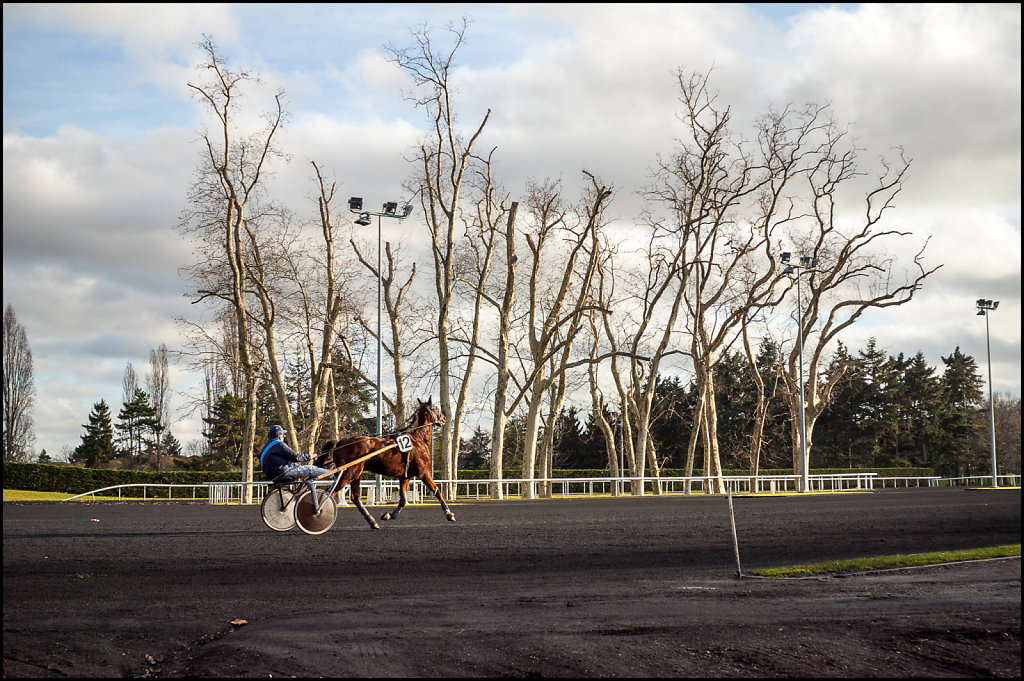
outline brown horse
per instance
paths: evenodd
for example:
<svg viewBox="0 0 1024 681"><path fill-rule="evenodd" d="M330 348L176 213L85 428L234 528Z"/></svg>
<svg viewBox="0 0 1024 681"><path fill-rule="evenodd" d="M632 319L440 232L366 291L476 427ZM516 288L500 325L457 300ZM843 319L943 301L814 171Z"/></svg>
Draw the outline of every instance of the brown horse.
<svg viewBox="0 0 1024 681"><path fill-rule="evenodd" d="M371 437L359 436L326 443L316 459L316 465L327 467L339 467L377 450L389 448L379 454L344 470L336 491L339 496L347 484L351 486L351 499L373 529L381 529L362 503L360 496L360 477L364 471L399 479L400 496L398 506L392 511L382 515L381 520L393 520L407 504L407 490L411 479L421 479L433 493L439 502L447 520L455 522L455 516L448 507L441 491L432 478L431 465L431 455L432 427L445 423L445 418L440 409L432 405L432 398L425 403L419 400L419 406L409 427L392 437ZM412 444L412 449L405 454L398 449L399 439L404 433Z"/></svg>

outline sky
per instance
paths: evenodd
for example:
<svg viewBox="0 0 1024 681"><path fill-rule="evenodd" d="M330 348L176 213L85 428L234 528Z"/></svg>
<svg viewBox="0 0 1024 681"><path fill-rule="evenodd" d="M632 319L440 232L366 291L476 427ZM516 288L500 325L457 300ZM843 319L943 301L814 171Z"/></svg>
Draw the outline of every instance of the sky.
<svg viewBox="0 0 1024 681"><path fill-rule="evenodd" d="M290 206L309 205L311 159L339 178L340 194L365 196L368 205L401 197L402 182L412 173L407 154L427 125L422 112L407 100L411 84L387 58L387 47L410 47L412 31L427 26L439 45L447 45L446 26L470 20L455 72L460 121L468 126L492 109L485 137L505 185L515 194L532 178L562 178L570 188L584 167L617 187L611 218L630 223L637 213L636 191L647 182L658 154L669 154L678 136L676 70L711 72L711 84L739 123L786 104L829 103L837 120L847 123L869 163L902 147L913 163L890 220L926 247L926 264L942 266L908 305L867 315L843 337L849 347L860 350L870 336L889 354L922 352L937 369L956 347L977 360L987 378L986 320L976 315L977 298L1001 301L989 318L993 390L1020 397L1021 169L1020 4L212 4L9 4L3 7L3 305L12 305L33 352L37 396L34 414L36 447L55 457L78 444L92 406L103 398L117 415L126 364L145 376L151 350L165 344L173 351L182 347L179 317L196 318L180 268L192 262L192 247L176 228L199 157L204 114L186 84L197 80L203 34L211 37L230 66L258 72L265 87L253 93L253 111L263 110L271 92L284 89L289 117L280 141L292 160L273 169L272 192ZM184 361L172 365L172 431L183 444L200 436L199 420L185 408L196 395L197 376ZM416 231L416 214L400 226L388 229Z"/></svg>

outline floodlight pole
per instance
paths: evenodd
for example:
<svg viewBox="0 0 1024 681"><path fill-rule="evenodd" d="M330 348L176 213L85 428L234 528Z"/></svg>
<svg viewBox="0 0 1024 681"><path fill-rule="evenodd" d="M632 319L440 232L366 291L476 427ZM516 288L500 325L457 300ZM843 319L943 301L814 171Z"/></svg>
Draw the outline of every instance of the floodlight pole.
<svg viewBox="0 0 1024 681"><path fill-rule="evenodd" d="M994 415L993 387L992 384L992 370L988 313L998 307L998 301L980 299L976 302L979 309L978 315L984 316L986 320L986 343L988 366L988 383L990 410L990 438L991 458L992 484L993 488L998 487L996 450L995 438Z"/></svg>
<svg viewBox="0 0 1024 681"><path fill-rule="evenodd" d="M412 213L412 204L405 204L402 214L397 213L397 202L388 202L383 205L383 212L366 211L362 209L362 198L352 197L349 201L349 207L351 212L360 214L360 218L356 220L356 224L364 225L369 224L369 216L378 216L377 271L377 335L376 386L377 390L376 403L376 434L379 439L383 435L382 420L382 217L389 217L401 221ZM379 504L383 494L382 475L376 474L376 498Z"/></svg>
<svg viewBox="0 0 1024 681"><path fill-rule="evenodd" d="M802 326L802 300L800 276L801 270L796 267L796 275L798 294L798 305L797 309L798 323L798 346L799 368L799 416L801 463L801 492L808 492L808 465L806 445L805 408L805 392L803 374L803 349Z"/></svg>
<svg viewBox="0 0 1024 681"><path fill-rule="evenodd" d="M791 263L791 253L783 252L780 257L782 262L787 265L783 272L785 274L794 274L797 282L798 298L797 314L798 328L798 355L799 373L798 378L799 404L800 472L801 479L799 492L809 492L809 463L807 455L805 413L805 393L803 371L802 291L800 277L809 266L812 270L818 265L818 259L805 256L799 257L799 264Z"/></svg>

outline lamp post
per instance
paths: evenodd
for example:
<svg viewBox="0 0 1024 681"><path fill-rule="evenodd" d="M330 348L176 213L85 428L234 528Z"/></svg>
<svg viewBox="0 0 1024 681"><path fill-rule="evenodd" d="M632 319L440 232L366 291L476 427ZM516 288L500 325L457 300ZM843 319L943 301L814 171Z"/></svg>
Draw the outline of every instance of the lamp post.
<svg viewBox="0 0 1024 681"><path fill-rule="evenodd" d="M999 301L980 299L976 301L978 309L977 315L986 317L986 343L988 362L988 380L990 411L990 432L991 456L992 484L993 488L998 487L997 476L997 466L994 421L994 408L992 382L992 375L989 328L988 312L995 310L998 307Z"/></svg>
<svg viewBox="0 0 1024 681"><path fill-rule="evenodd" d="M801 492L808 492L808 467L809 462L807 457L805 415L805 401L803 371L802 303L800 276L806 269L812 269L818 265L818 259L805 256L801 256L798 264L791 263L791 252L782 252L780 258L786 266L783 271L784 274L795 274L798 292L797 318L798 322L798 350L799 372L798 380L799 394L800 461Z"/></svg>
<svg viewBox="0 0 1024 681"><path fill-rule="evenodd" d="M368 211L363 209L363 200L359 197L350 197L348 204L350 211L359 215L354 224L365 226L371 223L370 216L378 216L377 281L377 337L376 386L377 390L376 407L376 437L381 437L383 433L382 426L382 341L381 324L382 288L381 269L382 265L381 250L381 221L383 217L387 217L402 220L410 215L413 209L412 204L405 204L402 213L398 214L398 202L384 202L381 212ZM382 478L378 473L376 480L378 502L382 495Z"/></svg>

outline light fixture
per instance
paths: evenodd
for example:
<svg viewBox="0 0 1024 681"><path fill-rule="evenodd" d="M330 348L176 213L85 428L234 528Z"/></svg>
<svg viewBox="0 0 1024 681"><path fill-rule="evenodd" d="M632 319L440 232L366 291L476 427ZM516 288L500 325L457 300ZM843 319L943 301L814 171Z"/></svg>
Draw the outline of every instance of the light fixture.
<svg viewBox="0 0 1024 681"><path fill-rule="evenodd" d="M358 197L351 197L349 200L349 209L352 211L360 211L362 208L362 198Z"/></svg>
<svg viewBox="0 0 1024 681"><path fill-rule="evenodd" d="M398 204L395 202L387 202L383 204L383 211L386 216L394 216L396 213Z"/></svg>
<svg viewBox="0 0 1024 681"><path fill-rule="evenodd" d="M787 263L790 261L791 253L789 252L782 252L780 258L781 262L783 263Z"/></svg>
<svg viewBox="0 0 1024 681"><path fill-rule="evenodd" d="M404 206L403 213L403 218L407 217L411 214L413 210L413 206L411 204L407 204Z"/></svg>
<svg viewBox="0 0 1024 681"><path fill-rule="evenodd" d="M976 303L979 310L977 314L986 318L986 345L988 360L988 380L990 411L990 440L991 456L992 484L993 488L998 487L996 450L994 426L994 412L990 342L989 329L988 312L998 308L999 302L987 299L978 299Z"/></svg>
<svg viewBox="0 0 1024 681"><path fill-rule="evenodd" d="M372 223L368 213L363 213L355 220L355 224L362 226L366 226Z"/></svg>

